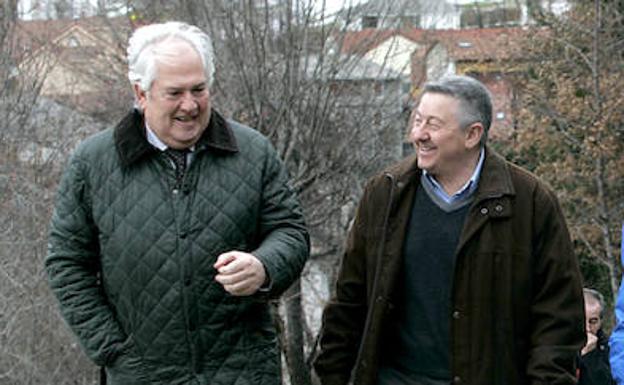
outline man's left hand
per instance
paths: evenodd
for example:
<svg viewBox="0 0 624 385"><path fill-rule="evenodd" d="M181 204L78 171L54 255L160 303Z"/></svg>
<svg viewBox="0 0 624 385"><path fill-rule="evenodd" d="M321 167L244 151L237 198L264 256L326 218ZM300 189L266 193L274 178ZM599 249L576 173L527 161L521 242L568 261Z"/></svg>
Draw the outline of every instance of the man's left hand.
<svg viewBox="0 0 624 385"><path fill-rule="evenodd" d="M223 285L224 289L231 294L237 296L245 296L254 294L264 283L266 278L266 271L261 261L251 254L238 251L231 251L219 255L214 266L218 273L215 278L216 281Z"/></svg>

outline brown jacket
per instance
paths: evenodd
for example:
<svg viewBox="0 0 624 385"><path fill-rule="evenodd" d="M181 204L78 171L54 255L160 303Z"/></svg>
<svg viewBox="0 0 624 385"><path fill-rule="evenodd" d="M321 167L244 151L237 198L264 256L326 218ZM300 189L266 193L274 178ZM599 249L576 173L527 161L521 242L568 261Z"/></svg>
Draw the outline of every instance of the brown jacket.
<svg viewBox="0 0 624 385"><path fill-rule="evenodd" d="M533 175L506 161L490 149L486 149L486 156L475 198L469 210L458 245L452 291L451 332L451 368L453 383L476 385L575 384L574 362L576 354L584 344L584 317L581 278L565 221L555 195ZM420 174L413 156L370 180L357 210L355 222L350 232L334 296L324 311L320 353L315 362L315 369L323 385L376 384L379 354L397 301L396 284L400 277L402 245L414 195L418 192Z"/></svg>

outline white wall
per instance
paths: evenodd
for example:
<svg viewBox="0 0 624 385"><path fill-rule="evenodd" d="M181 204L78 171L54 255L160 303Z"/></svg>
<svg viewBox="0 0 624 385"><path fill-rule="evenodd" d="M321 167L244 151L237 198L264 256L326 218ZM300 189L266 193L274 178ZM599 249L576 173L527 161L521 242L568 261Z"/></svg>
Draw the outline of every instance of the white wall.
<svg viewBox="0 0 624 385"><path fill-rule="evenodd" d="M409 76L411 72L410 61L411 54L420 47L418 44L401 36L393 36L374 49L370 51L365 55L365 59L369 60L383 67L389 67L405 76Z"/></svg>

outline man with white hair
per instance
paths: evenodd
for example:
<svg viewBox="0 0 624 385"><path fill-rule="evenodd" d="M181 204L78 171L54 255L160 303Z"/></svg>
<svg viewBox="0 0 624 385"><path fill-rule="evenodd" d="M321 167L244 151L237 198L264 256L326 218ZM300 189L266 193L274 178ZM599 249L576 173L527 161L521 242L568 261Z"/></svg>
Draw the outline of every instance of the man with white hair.
<svg viewBox="0 0 624 385"><path fill-rule="evenodd" d="M602 328L605 308L606 304L603 295L596 290L588 288L583 288L584 300L586 331L586 344L581 350L578 357L578 385L611 385L615 384L611 375L611 370L609 362L609 354L608 337L604 332Z"/></svg>
<svg viewBox="0 0 624 385"><path fill-rule="evenodd" d="M209 87L214 77L213 51L209 36L196 27L178 21L141 27L130 38L128 50L129 77L135 94L135 108L115 127L90 137L76 149L61 181L51 225L46 267L51 288L59 300L62 314L90 358L105 369L110 384L280 384L280 362L273 322L267 301L282 294L300 274L309 252L309 239L298 200L289 185L286 170L268 140L256 131L224 118L212 108Z"/></svg>

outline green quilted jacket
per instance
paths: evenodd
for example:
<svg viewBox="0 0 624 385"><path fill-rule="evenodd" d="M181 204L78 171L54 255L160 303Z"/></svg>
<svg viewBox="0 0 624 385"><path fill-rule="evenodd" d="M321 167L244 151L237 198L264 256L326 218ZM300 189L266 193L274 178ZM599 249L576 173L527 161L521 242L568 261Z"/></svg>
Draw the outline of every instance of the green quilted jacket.
<svg viewBox="0 0 624 385"><path fill-rule="evenodd" d="M194 157L180 188L174 188L175 173L165 157L146 141L142 115L134 110L116 127L94 135L81 144L72 157L60 183L55 210L51 221L46 268L52 290L60 302L61 312L88 355L97 364L106 367L109 384L137 385L154 384L270 385L280 383L280 365L275 328L269 310L268 300L277 297L297 279L309 254L309 240L299 203L290 187L284 167L267 139L252 129L224 119L213 111L208 127L196 145ZM219 254L231 250L249 251L262 261L271 280L268 289L248 297L230 296L214 279L216 271L213 266Z"/></svg>

